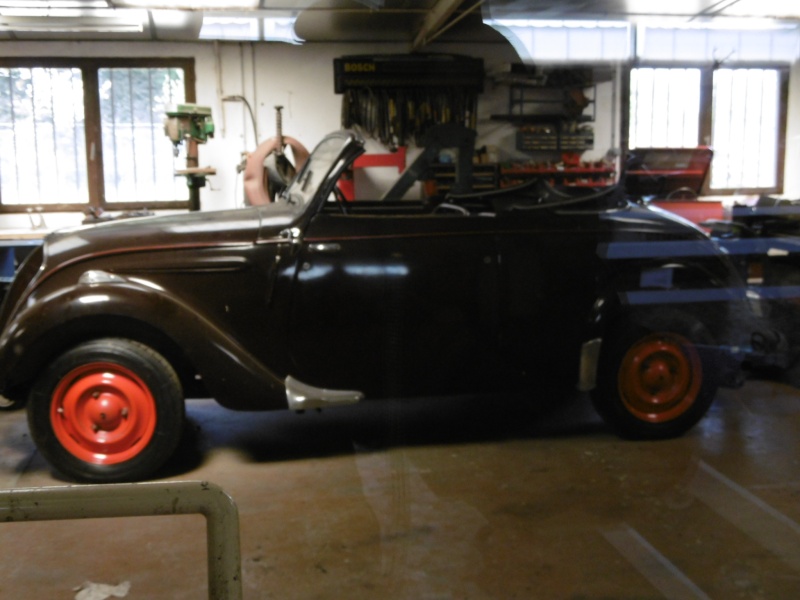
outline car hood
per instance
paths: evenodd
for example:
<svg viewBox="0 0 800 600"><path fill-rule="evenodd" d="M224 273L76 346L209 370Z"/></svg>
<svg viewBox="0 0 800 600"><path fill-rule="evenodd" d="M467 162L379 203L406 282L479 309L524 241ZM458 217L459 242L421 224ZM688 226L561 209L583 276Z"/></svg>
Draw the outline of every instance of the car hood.
<svg viewBox="0 0 800 600"><path fill-rule="evenodd" d="M210 211L154 217L134 218L75 228L60 230L48 236L45 241L45 266L50 267L89 258L141 251L157 251L246 244L254 243L260 236L275 234L292 222L293 214L288 208L271 205L267 206L221 211Z"/></svg>

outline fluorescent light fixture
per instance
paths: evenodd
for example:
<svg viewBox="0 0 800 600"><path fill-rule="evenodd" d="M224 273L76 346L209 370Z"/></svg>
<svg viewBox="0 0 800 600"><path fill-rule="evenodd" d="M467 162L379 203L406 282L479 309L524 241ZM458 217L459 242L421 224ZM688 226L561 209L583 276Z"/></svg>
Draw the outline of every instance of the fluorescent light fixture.
<svg viewBox="0 0 800 600"><path fill-rule="evenodd" d="M114 5L138 8L153 9L173 9L196 10L252 10L258 8L259 4L259 0L120 0Z"/></svg>
<svg viewBox="0 0 800 600"><path fill-rule="evenodd" d="M510 42L524 62L572 62L628 60L632 51L631 23L622 21L501 19L484 19L484 23L497 30Z"/></svg>
<svg viewBox="0 0 800 600"><path fill-rule="evenodd" d="M662 17L656 18L644 17L637 20L637 24L640 28L655 29L690 30L745 31L762 31L796 29L798 25L770 18L740 17L724 17L706 18L687 22L685 18L671 17Z"/></svg>
<svg viewBox="0 0 800 600"><path fill-rule="evenodd" d="M38 21L14 21L10 22L0 20L0 31L35 33L142 33L144 29L142 24L105 22L99 23L87 23L67 22L59 20L46 23Z"/></svg>
<svg viewBox="0 0 800 600"><path fill-rule="evenodd" d="M202 27L203 19L201 12L197 11L162 10L153 10L149 12L155 34L158 39L185 40L196 40Z"/></svg>
<svg viewBox="0 0 800 600"><path fill-rule="evenodd" d="M263 19L263 40L268 41L283 42L293 44L301 44L304 40L296 36L294 26L296 21L296 17L285 18L277 17L268 17Z"/></svg>
<svg viewBox="0 0 800 600"><path fill-rule="evenodd" d="M179 28L187 26L187 18L189 15L186 11L170 10L159 10L152 13L153 18L157 25L167 28Z"/></svg>
<svg viewBox="0 0 800 600"><path fill-rule="evenodd" d="M276 14L265 11L255 11L246 16L233 13L203 13L203 24L199 37L206 40L255 41L269 41L296 44L301 44L304 40L296 36L294 29L297 15L287 11Z"/></svg>
<svg viewBox="0 0 800 600"><path fill-rule="evenodd" d="M87 10L75 8L30 9L20 8L0 8L0 31L63 33L84 33L88 32L111 33L140 33L144 31L144 25L148 20L147 12L139 10L123 10L105 9Z"/></svg>
<svg viewBox="0 0 800 600"><path fill-rule="evenodd" d="M258 19L254 17L212 16L204 15L202 27L199 35L199 39L215 40L259 41Z"/></svg>
<svg viewBox="0 0 800 600"><path fill-rule="evenodd" d="M698 61L718 62L728 60L740 63L792 63L797 59L799 51L797 29L774 21L770 28L747 28L746 20L736 19L739 26L728 28L720 25L716 20L703 26L699 24L689 27L666 27L661 22L658 26L640 25L637 29L637 40L636 57L648 61L670 61L675 62ZM719 19L726 22L731 19Z"/></svg>
<svg viewBox="0 0 800 600"><path fill-rule="evenodd" d="M723 9L721 15L744 16L751 16L756 17L761 16L780 19L784 18L800 18L800 4L795 0L739 0L739 1Z"/></svg>
<svg viewBox="0 0 800 600"><path fill-rule="evenodd" d="M484 20L486 24L492 26L496 25L514 27L547 28L565 28L588 29L609 29L613 28L626 29L630 27L629 23L621 21L570 20L544 20L522 19L498 19L494 20Z"/></svg>
<svg viewBox="0 0 800 600"><path fill-rule="evenodd" d="M88 16L108 17L108 13L113 13L112 9L90 10L85 10L77 8L40 8L8 8L0 7L0 16L7 17L16 17L23 18L27 17L40 18L48 17L61 18L76 18Z"/></svg>
<svg viewBox="0 0 800 600"><path fill-rule="evenodd" d="M85 8L96 9L109 7L107 0L53 0L49 1L33 0L0 0L0 9L7 8L39 9L62 8Z"/></svg>

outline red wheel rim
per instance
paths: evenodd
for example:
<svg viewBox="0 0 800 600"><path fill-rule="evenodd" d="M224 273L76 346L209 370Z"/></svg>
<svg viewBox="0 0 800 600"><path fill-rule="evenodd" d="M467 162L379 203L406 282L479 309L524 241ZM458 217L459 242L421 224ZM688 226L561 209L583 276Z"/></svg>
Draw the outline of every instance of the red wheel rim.
<svg viewBox="0 0 800 600"><path fill-rule="evenodd" d="M632 415L642 420L653 423L661 423L670 421L685 413L694 403L697 398L702 382L702 363L695 347L689 340L676 334L653 334L638 341L628 350L621 363L619 374L619 387L623 403Z"/></svg>
<svg viewBox="0 0 800 600"><path fill-rule="evenodd" d="M153 436L157 418L155 399L146 384L132 371L122 366L110 363L92 363L74 369L60 381L53 395L50 417L54 432L61 445L76 458L92 464L105 465L121 463L138 455L146 448Z"/></svg>

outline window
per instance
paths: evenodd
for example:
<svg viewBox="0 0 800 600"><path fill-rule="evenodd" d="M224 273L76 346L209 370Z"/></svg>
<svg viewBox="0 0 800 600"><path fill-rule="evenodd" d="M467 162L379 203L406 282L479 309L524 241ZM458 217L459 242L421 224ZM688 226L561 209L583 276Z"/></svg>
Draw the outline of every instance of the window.
<svg viewBox="0 0 800 600"><path fill-rule="evenodd" d="M777 188L779 133L780 126L779 75L778 70L764 69L717 69L713 77L713 120L712 137L715 154L711 172L711 189L744 189Z"/></svg>
<svg viewBox="0 0 800 600"><path fill-rule="evenodd" d="M52 59L36 64L14 64L0 60L0 211L11 212L39 206L47 210L84 210L88 207L117 210L144 208L184 208L190 206L190 191L183 178L173 177L174 169L185 167L185 158L175 158L169 141L162 132L165 109L172 104L194 101L193 64L190 60L92 61Z"/></svg>
<svg viewBox="0 0 800 600"><path fill-rule="evenodd" d="M184 102L184 89L182 71L169 68L113 68L99 70L100 113L102 135L105 197L107 203L136 202L139 198L160 201L178 198L188 199L188 189L183 179L173 177L173 149L164 136L163 121L166 108L170 105Z"/></svg>
<svg viewBox="0 0 800 600"><path fill-rule="evenodd" d="M786 101L785 85L786 73L782 68L715 68L709 67L677 68L645 68L632 68L630 79L630 111L628 143L630 148L643 147L681 148L709 145L715 150L710 172L709 190L718 193L772 193L781 191Z"/></svg>
<svg viewBox="0 0 800 600"><path fill-rule="evenodd" d="M4 204L40 204L57 201L71 203L78 203L88 198L83 109L83 80L79 69L61 68L0 68L0 196Z"/></svg>
<svg viewBox="0 0 800 600"><path fill-rule="evenodd" d="M630 147L691 147L697 145L699 127L701 74L699 69L642 68L632 70L631 77L630 118L631 123Z"/></svg>

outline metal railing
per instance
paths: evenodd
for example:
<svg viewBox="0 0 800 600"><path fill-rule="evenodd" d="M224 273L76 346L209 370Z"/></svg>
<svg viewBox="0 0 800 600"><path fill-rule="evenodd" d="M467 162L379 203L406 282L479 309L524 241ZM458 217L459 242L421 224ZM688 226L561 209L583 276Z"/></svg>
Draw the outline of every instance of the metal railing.
<svg viewBox="0 0 800 600"><path fill-rule="evenodd" d="M232 498L218 486L207 482L189 481L45 487L0 491L0 522L16 522L140 516L159 516L201 514L206 517L207 533L208 594L210 600L242 600L241 563L238 510Z"/></svg>

